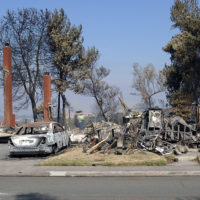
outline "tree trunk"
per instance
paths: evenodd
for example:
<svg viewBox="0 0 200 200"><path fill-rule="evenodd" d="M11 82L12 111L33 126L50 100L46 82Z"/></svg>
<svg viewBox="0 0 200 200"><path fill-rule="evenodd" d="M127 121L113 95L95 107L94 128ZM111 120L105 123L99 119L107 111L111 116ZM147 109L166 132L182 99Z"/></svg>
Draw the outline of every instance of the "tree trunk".
<svg viewBox="0 0 200 200"><path fill-rule="evenodd" d="M94 99L95 97L97 104L99 107L101 114L106 122L108 121L108 120L103 110L102 106L99 101L97 97L95 95Z"/></svg>
<svg viewBox="0 0 200 200"><path fill-rule="evenodd" d="M57 122L60 123L60 91L58 94L58 102L57 115Z"/></svg>
<svg viewBox="0 0 200 200"><path fill-rule="evenodd" d="M148 99L148 108L151 108L151 96L149 96Z"/></svg>
<svg viewBox="0 0 200 200"><path fill-rule="evenodd" d="M64 94L65 93L61 93L62 100L63 104L63 111L62 109L63 114L63 118L62 125L65 126L66 126L66 110L65 112L66 108L66 98Z"/></svg>
<svg viewBox="0 0 200 200"><path fill-rule="evenodd" d="M108 122L108 119L102 109L102 107L100 107L101 113L106 122Z"/></svg>
<svg viewBox="0 0 200 200"><path fill-rule="evenodd" d="M68 127L70 131L70 129L71 125L70 127L71 121L71 112L70 107L69 105L68 116Z"/></svg>
<svg viewBox="0 0 200 200"><path fill-rule="evenodd" d="M35 100L33 96L30 96L31 103L32 107L33 116L34 122L38 121L37 111L36 104Z"/></svg>
<svg viewBox="0 0 200 200"><path fill-rule="evenodd" d="M60 97L63 95L61 91L60 92L60 88L57 89L59 89L58 96L58 107L57 118L57 122L61 123L60 116ZM61 80L63 80L63 73L60 69L59 74L60 81ZM63 101L63 96L62 99Z"/></svg>

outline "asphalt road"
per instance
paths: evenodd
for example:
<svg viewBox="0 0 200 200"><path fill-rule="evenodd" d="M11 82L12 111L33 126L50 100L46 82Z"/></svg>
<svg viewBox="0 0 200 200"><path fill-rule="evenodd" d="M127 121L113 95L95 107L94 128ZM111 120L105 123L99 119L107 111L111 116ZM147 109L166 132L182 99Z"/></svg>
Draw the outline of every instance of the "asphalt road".
<svg viewBox="0 0 200 200"><path fill-rule="evenodd" d="M0 160L3 160L8 158L8 152L9 152L8 148L8 144L0 143Z"/></svg>
<svg viewBox="0 0 200 200"><path fill-rule="evenodd" d="M78 199L88 200L151 200L200 200L200 189L199 185L200 181L200 177L142 177L115 177L81 178L75 177L73 178L65 177L0 177L0 199L3 200L80 200Z"/></svg>

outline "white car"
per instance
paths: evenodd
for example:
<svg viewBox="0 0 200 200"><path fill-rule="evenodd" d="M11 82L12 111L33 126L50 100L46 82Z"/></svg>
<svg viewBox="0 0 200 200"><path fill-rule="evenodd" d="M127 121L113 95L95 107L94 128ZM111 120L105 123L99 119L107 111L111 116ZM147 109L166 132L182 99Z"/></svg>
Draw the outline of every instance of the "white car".
<svg viewBox="0 0 200 200"><path fill-rule="evenodd" d="M24 155L47 154L56 153L61 149L65 147L69 146L69 136L68 134L60 124L56 122L35 122L33 123L25 124L20 127L16 133L11 136L8 142L10 155Z"/></svg>

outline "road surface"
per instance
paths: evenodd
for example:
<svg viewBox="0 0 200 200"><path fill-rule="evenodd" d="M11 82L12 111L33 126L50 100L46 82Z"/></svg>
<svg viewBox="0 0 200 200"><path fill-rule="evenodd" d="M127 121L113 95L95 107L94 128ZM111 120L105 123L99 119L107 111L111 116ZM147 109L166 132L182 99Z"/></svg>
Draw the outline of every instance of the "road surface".
<svg viewBox="0 0 200 200"><path fill-rule="evenodd" d="M0 143L0 160L3 160L8 158L8 151L9 153L8 148L8 144L2 143Z"/></svg>
<svg viewBox="0 0 200 200"><path fill-rule="evenodd" d="M81 200L79 199L88 200L157 200L200 200L200 177L129 177L98 177L94 178L74 177L0 177L0 199L3 200Z"/></svg>

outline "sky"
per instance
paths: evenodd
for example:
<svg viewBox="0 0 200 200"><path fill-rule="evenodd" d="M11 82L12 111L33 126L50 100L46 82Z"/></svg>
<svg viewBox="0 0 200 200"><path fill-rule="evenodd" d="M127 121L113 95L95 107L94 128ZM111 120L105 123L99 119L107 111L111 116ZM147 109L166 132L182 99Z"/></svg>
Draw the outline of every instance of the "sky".
<svg viewBox="0 0 200 200"><path fill-rule="evenodd" d="M48 9L52 11L56 8L58 9L63 8L65 11L72 24L78 25L82 24L83 30L84 44L86 48L94 46L100 51L100 57L97 65L109 68L111 72L109 76L106 80L109 84L119 87L123 94L124 101L126 102L129 107L132 107L141 100L137 97L130 94L134 91L131 87L133 80L133 63L138 62L141 66L145 66L151 62L157 70L161 70L165 65L170 63L170 55L164 52L162 49L170 40L172 36L176 34L176 30L171 29L172 24L170 17L170 9L174 2L174 0L56 0L7 0L5 1L1 0L1 10L0 17L6 14L7 9L16 10L22 8L27 8ZM71 92L67 90L66 95L74 110L82 110L85 112L92 112L94 106L94 102L92 98L84 97L79 95L75 95ZM3 96L1 95L0 102L3 102ZM22 113L25 111L21 111L17 115ZM4 109L0 108L0 112Z"/></svg>

